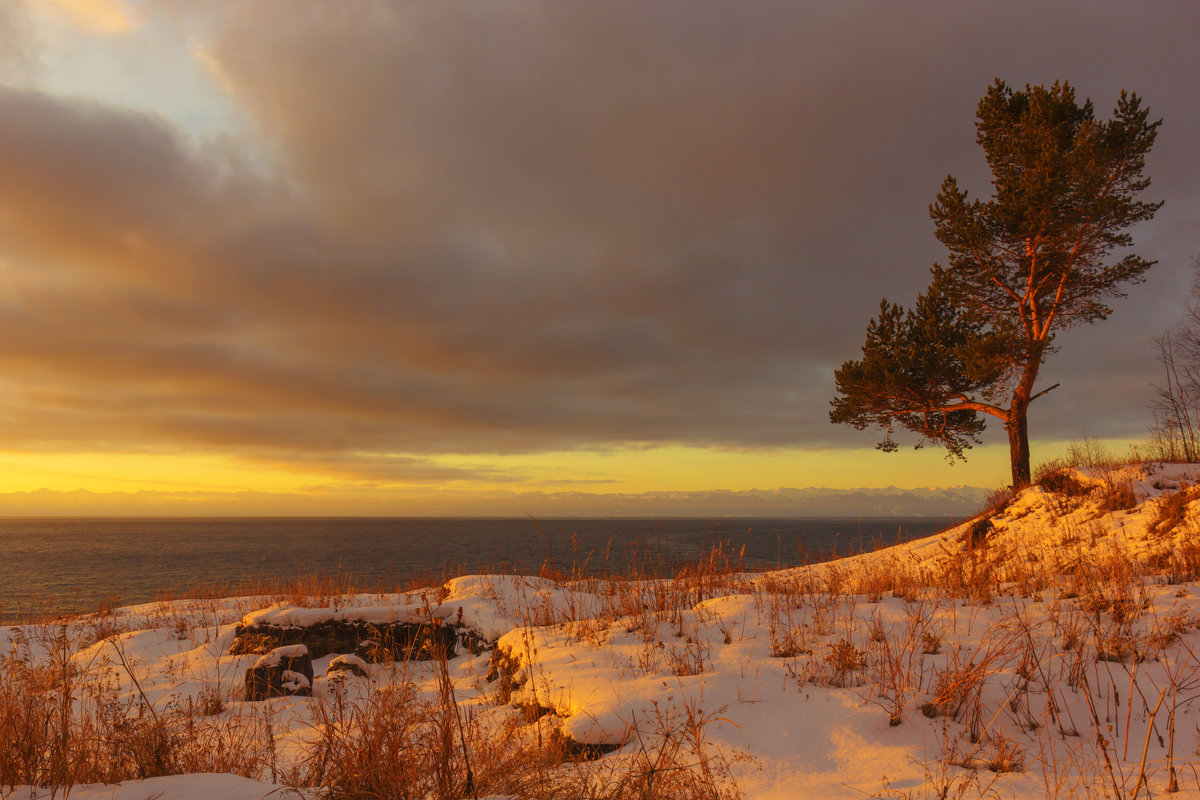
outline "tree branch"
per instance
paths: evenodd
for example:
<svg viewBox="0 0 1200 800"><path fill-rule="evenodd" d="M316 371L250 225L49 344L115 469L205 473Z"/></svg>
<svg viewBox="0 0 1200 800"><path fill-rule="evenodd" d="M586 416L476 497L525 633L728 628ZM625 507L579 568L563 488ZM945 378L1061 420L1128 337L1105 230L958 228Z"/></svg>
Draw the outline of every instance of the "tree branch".
<svg viewBox="0 0 1200 800"><path fill-rule="evenodd" d="M1061 385L1060 383L1056 383L1051 386L1039 392L1031 397L1028 402L1031 403L1035 400L1053 390Z"/></svg>

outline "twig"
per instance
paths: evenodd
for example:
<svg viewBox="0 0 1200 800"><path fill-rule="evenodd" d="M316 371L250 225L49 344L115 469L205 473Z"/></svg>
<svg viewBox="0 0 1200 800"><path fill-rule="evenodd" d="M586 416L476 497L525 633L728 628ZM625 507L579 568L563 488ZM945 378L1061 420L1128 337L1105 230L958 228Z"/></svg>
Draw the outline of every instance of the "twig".
<svg viewBox="0 0 1200 800"><path fill-rule="evenodd" d="M1137 782L1131 800L1136 800L1140 791L1141 786L1145 780L1145 767L1148 749L1153 728L1153 722L1163 702L1166 692L1166 687L1160 691L1160 695L1148 722L1146 735L1142 753Z"/></svg>
<svg viewBox="0 0 1200 800"><path fill-rule="evenodd" d="M146 706L149 710L156 723L161 722L153 705L148 698L125 656L123 649L119 646L114 637L106 640L113 648L116 651L122 666L130 677L134 685Z"/></svg>
<svg viewBox="0 0 1200 800"><path fill-rule="evenodd" d="M1103 734L1100 721L1091 696L1090 685L1087 680L1086 673L1081 678L1081 682L1088 708L1093 721L1096 734L1096 740L1101 749L1110 780L1117 798L1122 798L1122 786L1116 779L1108 749L1108 742Z"/></svg>

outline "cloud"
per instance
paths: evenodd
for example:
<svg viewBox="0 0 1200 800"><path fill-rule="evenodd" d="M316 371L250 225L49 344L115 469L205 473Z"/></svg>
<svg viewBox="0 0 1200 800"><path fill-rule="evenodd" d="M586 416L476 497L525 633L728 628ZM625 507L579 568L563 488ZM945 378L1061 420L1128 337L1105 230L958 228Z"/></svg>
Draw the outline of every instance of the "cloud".
<svg viewBox="0 0 1200 800"><path fill-rule="evenodd" d="M27 4L24 0L14 0L0 5L0 74L6 75L7 82L26 81L35 73L38 64L37 47Z"/></svg>
<svg viewBox="0 0 1200 800"><path fill-rule="evenodd" d="M107 36L127 34L139 28L143 21L141 15L126 0L44 0L44 2L72 24L90 34Z"/></svg>
<svg viewBox="0 0 1200 800"><path fill-rule="evenodd" d="M925 286L927 266L940 255L925 209L948 170L979 194L987 187L972 128L975 101L996 73L1016 83L1070 78L1105 109L1126 84L1168 120L1149 169L1169 223L1138 231L1140 250L1164 264L1105 324L1070 336L1045 373L1065 382L1033 413L1034 434L1070 436L1083 415L1104 435L1140 434L1145 414L1129 410L1154 374L1146 340L1167 322L1185 275L1200 177L1191 148L1200 129L1196 91L1175 56L1196 51L1183 34L1195 12L1075 8L1060 18L1033 4L987 9L828 6L782 3L361 3L352 14L328 4L263 3L222 5L194 52L255 121L274 158L268 166L247 157L262 141L198 147L161 117L80 100L0 87L0 365L7 446L65 449L78 445L223 450L247 457L326 464L338 474L365 480L424 474L420 454L504 452L662 442L744 447L863 444L864 437L828 425L833 367L856 353L880 295L906 302ZM410 466L361 455L393 452L419 458ZM1122 374L1119 390L1097 365Z"/></svg>

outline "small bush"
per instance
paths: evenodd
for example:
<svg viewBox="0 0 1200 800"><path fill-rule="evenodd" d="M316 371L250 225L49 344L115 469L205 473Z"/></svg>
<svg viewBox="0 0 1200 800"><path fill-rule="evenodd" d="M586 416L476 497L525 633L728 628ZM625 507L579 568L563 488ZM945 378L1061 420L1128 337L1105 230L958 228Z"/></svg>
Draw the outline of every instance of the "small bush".
<svg viewBox="0 0 1200 800"><path fill-rule="evenodd" d="M1061 459L1051 459L1050 461L1044 462L1033 469L1032 476L1032 483L1036 485L1043 485L1047 478L1058 473L1067 468L1067 464Z"/></svg>
<svg viewBox="0 0 1200 800"><path fill-rule="evenodd" d="M1008 506L1016 496L1017 492L1010 487L1003 487L989 493L985 501L984 507L979 516L985 518L996 516Z"/></svg>
<svg viewBox="0 0 1200 800"><path fill-rule="evenodd" d="M1125 481L1108 486L1098 508L1099 513L1103 514L1133 509L1137 506L1137 499L1131 485Z"/></svg>
<svg viewBox="0 0 1200 800"><path fill-rule="evenodd" d="M1184 488L1164 496L1159 507L1155 520L1151 523L1150 528L1156 534L1166 534L1178 527L1184 522L1189 504L1198 496L1194 490Z"/></svg>
<svg viewBox="0 0 1200 800"><path fill-rule="evenodd" d="M1036 483L1046 490L1065 497L1078 498L1085 497L1091 493L1092 487L1078 480L1070 470L1065 467L1061 467L1044 475L1039 479L1035 479Z"/></svg>
<svg viewBox="0 0 1200 800"><path fill-rule="evenodd" d="M1117 465L1117 460L1101 441L1086 434L1078 440L1073 440L1068 447L1065 460L1069 466L1096 469L1110 469Z"/></svg>
<svg viewBox="0 0 1200 800"><path fill-rule="evenodd" d="M997 735L992 742L995 749L994 754L985 763L988 769L997 773L1015 773L1022 772L1024 768L1024 754L1022 748L1012 740L1002 735Z"/></svg>
<svg viewBox="0 0 1200 800"><path fill-rule="evenodd" d="M850 640L843 638L830 646L830 651L825 660L830 669L831 674L829 680L831 685L842 687L853 685L854 675L865 667L866 661L864 652L860 649L855 647Z"/></svg>

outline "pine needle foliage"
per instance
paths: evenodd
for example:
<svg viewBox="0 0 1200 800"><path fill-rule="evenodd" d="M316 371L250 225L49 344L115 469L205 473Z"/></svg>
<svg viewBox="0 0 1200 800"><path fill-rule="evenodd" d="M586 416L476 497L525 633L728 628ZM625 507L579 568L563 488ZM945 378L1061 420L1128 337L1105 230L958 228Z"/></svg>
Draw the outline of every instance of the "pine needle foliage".
<svg viewBox="0 0 1200 800"><path fill-rule="evenodd" d="M897 426L919 434L918 446L928 441L946 448L949 458L959 458L980 439L987 414L1000 420L1009 435L1013 486L1026 486L1030 480L1027 410L1031 402L1055 386L1034 392L1040 369L1059 331L1108 317L1110 300L1124 296L1124 286L1138 282L1154 262L1124 251L1134 243L1127 228L1152 217L1162 204L1137 199L1151 182L1142 173L1162 120L1151 122L1138 96L1122 91L1110 120L1097 120L1090 100L1078 103L1073 88L1065 82L1014 90L997 78L977 106L977 137L992 173L992 197L986 200L973 199L948 175L930 209L937 237L948 250L946 265L934 264L930 286L911 310L882 300L879 316L869 322L861 359L846 362L835 373L838 396L832 401L831 422L883 429L882 450L898 449L892 435Z"/></svg>

